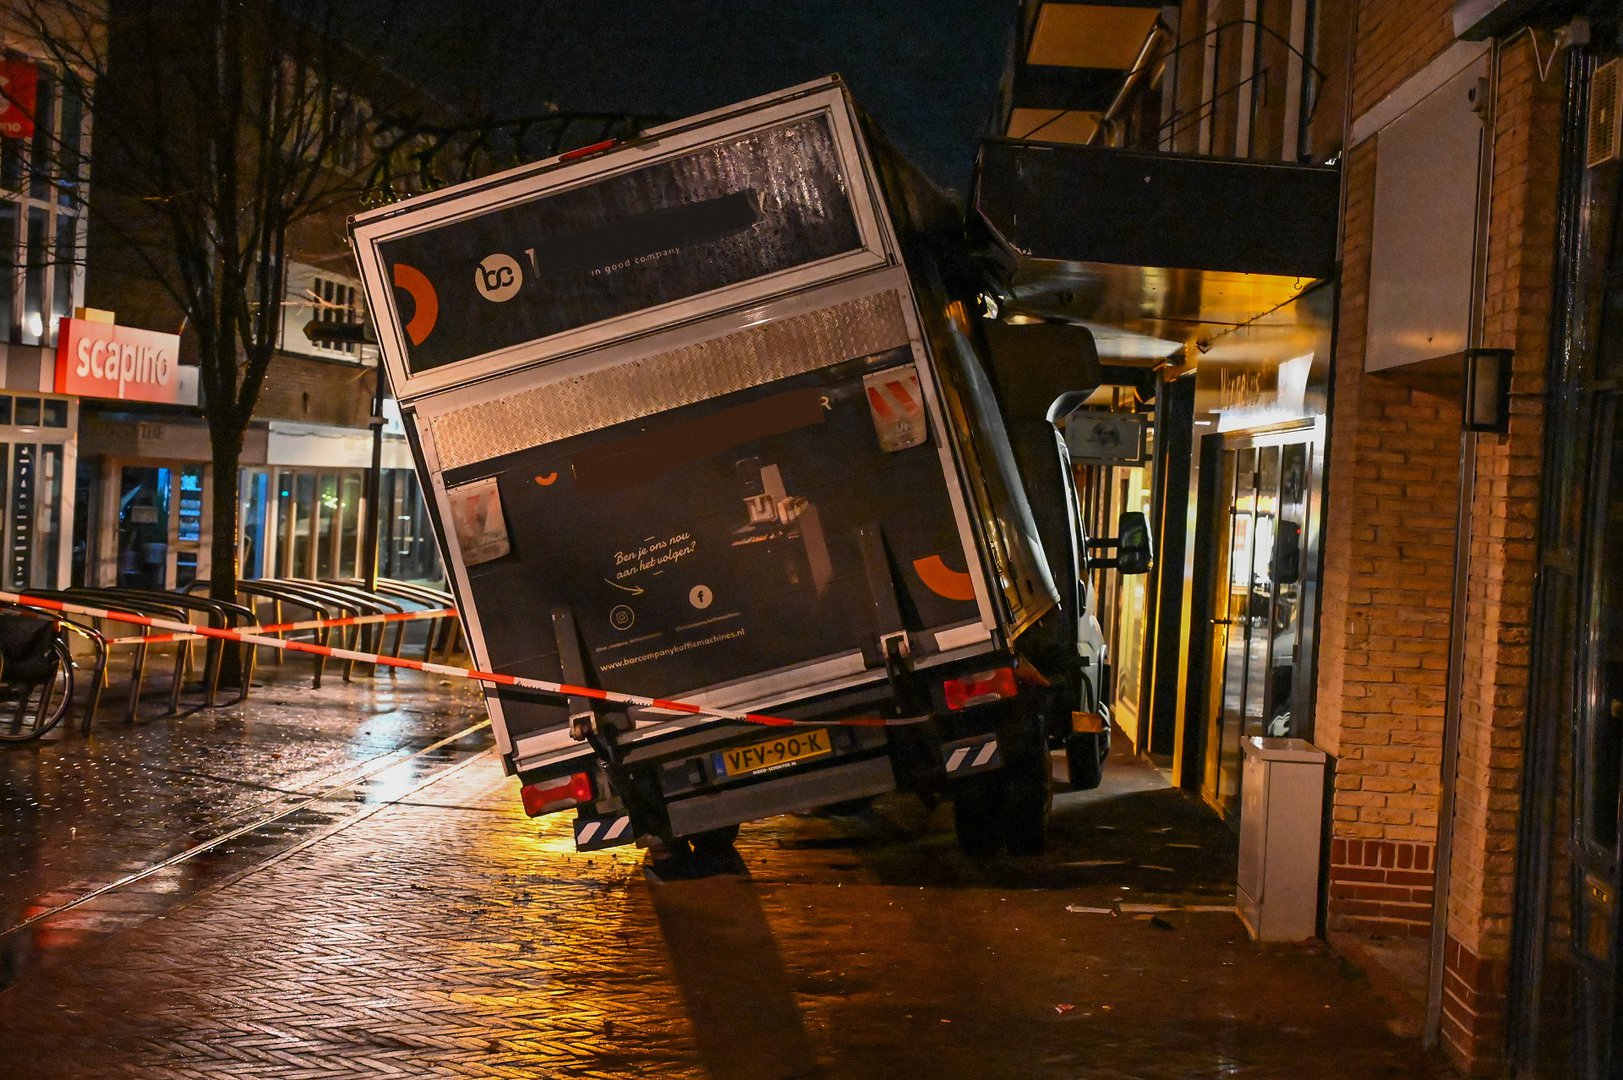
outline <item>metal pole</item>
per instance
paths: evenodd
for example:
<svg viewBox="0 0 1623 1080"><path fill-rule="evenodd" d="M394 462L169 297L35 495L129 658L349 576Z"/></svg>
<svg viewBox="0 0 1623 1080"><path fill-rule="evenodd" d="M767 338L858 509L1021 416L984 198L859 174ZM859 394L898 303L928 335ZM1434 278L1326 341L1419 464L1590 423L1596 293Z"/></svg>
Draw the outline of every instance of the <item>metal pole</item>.
<svg viewBox="0 0 1623 1080"><path fill-rule="evenodd" d="M366 590L375 591L378 577L379 534L383 523L381 503L381 480L384 425L383 408L385 389L380 357L375 369L375 393L369 422L372 430L372 446L371 461L366 481L365 492L369 520L363 538L362 561Z"/></svg>

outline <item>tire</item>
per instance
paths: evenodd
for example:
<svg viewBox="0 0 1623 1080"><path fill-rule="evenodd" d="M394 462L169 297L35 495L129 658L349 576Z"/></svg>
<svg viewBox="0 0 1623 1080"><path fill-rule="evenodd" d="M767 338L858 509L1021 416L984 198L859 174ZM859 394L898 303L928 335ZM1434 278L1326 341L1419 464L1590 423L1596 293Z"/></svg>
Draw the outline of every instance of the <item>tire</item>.
<svg viewBox="0 0 1623 1080"><path fill-rule="evenodd" d="M1000 819L1004 842L1011 856L1039 856L1046 847L1046 822L1052 803L1052 781L1047 755L1038 746L1011 758L1006 764L1003 774L1004 796Z"/></svg>
<svg viewBox="0 0 1623 1080"><path fill-rule="evenodd" d="M1066 747L1071 787L1076 790L1091 790L1097 788L1102 781L1103 765L1104 758L1108 752L1108 735L1101 733L1084 733L1073 735L1067 740Z"/></svg>
<svg viewBox="0 0 1623 1080"><path fill-rule="evenodd" d="M985 859L995 857L1003 847L1002 813L1004 798L1004 778L1000 772L966 778L953 785L952 792L955 831L959 847L965 855L973 859Z"/></svg>
<svg viewBox="0 0 1623 1080"><path fill-rule="evenodd" d="M701 859L726 854L732 850L740 832L740 825L734 825L701 833L689 838L694 855Z"/></svg>

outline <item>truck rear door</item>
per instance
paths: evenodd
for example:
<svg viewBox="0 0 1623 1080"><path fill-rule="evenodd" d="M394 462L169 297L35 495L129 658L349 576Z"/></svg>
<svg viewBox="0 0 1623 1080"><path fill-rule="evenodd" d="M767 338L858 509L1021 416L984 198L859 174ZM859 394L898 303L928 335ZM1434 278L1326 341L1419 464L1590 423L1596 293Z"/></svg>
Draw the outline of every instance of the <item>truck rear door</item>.
<svg viewBox="0 0 1623 1080"><path fill-rule="evenodd" d="M596 159L531 168L357 218L353 233L384 355L440 529L476 663L499 672L550 679L585 677L620 691L760 709L884 678L879 638L900 629L922 664L989 648L998 622L910 291L842 89L826 82L658 132L649 141ZM513 768L537 768L581 751L568 735L565 707L504 689L489 694L500 743ZM702 722L642 714L630 739L647 739Z"/></svg>

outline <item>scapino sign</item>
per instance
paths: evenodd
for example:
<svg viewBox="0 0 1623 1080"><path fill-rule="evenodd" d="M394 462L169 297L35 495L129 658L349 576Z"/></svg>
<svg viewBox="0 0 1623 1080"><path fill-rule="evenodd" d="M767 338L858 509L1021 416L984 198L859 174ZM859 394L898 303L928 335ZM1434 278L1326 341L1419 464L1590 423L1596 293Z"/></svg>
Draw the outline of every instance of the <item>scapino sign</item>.
<svg viewBox="0 0 1623 1080"><path fill-rule="evenodd" d="M63 318L60 325L57 353L55 392L65 394L167 404L183 404L178 358L180 336L73 318Z"/></svg>

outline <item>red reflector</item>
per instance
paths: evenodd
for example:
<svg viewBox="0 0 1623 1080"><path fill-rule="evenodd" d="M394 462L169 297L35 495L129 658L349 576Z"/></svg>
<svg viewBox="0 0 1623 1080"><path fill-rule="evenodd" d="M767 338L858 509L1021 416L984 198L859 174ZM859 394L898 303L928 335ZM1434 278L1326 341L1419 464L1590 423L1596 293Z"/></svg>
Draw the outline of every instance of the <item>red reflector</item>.
<svg viewBox="0 0 1623 1080"><path fill-rule="evenodd" d="M583 147L561 154L558 159L561 162L573 161L609 150L618 144L618 139L609 139L587 146Z"/></svg>
<svg viewBox="0 0 1623 1080"><path fill-rule="evenodd" d="M958 710L975 705L1016 697L1019 691L1013 668L1001 667L962 678L948 680L942 685L948 709Z"/></svg>
<svg viewBox="0 0 1623 1080"><path fill-rule="evenodd" d="M521 798L526 814L532 817L568 809L591 801L593 797L592 785L589 775L585 773L575 773L560 782L550 782L546 784L527 784L521 787Z"/></svg>

